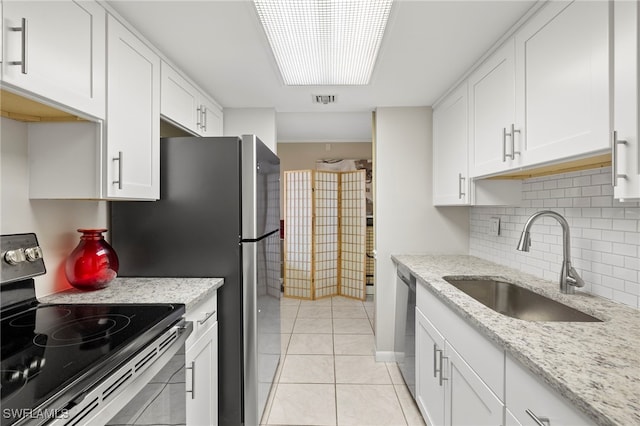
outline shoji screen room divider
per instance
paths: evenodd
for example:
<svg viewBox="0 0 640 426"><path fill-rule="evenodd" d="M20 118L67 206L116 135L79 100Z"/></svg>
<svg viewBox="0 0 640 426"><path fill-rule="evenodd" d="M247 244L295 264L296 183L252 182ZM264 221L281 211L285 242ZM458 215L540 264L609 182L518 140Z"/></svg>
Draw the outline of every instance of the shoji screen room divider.
<svg viewBox="0 0 640 426"><path fill-rule="evenodd" d="M366 299L366 221L365 170L342 172L311 170L284 172L285 184L284 293L285 297L290 297L313 300L334 295L340 295L362 300Z"/></svg>

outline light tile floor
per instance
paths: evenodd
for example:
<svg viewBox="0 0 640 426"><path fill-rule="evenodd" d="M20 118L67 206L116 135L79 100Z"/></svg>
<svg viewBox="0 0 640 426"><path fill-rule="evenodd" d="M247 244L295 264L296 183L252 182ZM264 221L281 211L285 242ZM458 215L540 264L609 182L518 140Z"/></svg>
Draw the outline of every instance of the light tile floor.
<svg viewBox="0 0 640 426"><path fill-rule="evenodd" d="M262 425L308 425L412 426L425 425L395 363L376 362L374 358L373 311L373 302L363 302L341 297L335 297L314 301L301 301L294 299L283 298L281 306L282 358L262 421Z"/></svg>

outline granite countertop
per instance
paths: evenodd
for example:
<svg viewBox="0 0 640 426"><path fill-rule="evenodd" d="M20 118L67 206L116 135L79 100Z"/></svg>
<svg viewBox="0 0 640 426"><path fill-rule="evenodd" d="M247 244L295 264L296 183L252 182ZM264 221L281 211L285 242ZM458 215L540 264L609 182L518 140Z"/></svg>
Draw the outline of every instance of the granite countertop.
<svg viewBox="0 0 640 426"><path fill-rule="evenodd" d="M425 287L482 333L501 347L599 425L640 425L640 311L599 297L580 292L573 295L560 294L559 284L538 278L520 271L470 256L442 255L393 255L392 260L407 267ZM469 275L499 278L527 288L603 320L603 322L531 322L508 317L494 311L444 281L442 276Z"/></svg>
<svg viewBox="0 0 640 426"><path fill-rule="evenodd" d="M214 291L221 287L224 282L222 278L138 278L118 277L108 287L94 291L82 291L74 288L40 298L39 301L43 303L169 303L184 303L187 311L195 306L202 300L206 298Z"/></svg>

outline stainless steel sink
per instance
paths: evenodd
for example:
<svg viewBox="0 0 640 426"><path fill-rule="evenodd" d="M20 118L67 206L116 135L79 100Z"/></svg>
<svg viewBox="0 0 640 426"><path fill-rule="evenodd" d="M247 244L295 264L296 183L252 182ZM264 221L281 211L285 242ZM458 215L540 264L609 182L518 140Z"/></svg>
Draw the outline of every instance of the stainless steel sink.
<svg viewBox="0 0 640 426"><path fill-rule="evenodd" d="M498 313L523 320L532 321L596 322L602 322L601 320L568 306L511 283L491 279L464 277L443 277L447 282Z"/></svg>

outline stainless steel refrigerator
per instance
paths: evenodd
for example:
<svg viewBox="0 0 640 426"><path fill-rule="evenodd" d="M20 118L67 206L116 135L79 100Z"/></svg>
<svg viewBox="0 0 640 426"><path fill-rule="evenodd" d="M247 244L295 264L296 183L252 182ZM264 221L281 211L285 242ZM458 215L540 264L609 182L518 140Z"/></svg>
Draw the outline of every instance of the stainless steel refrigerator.
<svg viewBox="0 0 640 426"><path fill-rule="evenodd" d="M233 426L259 424L280 358L280 300L281 296L280 265L279 209L280 203L280 167L278 157L255 136L245 135L241 137L215 137L211 138L183 137L161 139L161 200L153 202L139 202L119 201L110 203L111 242L120 259L120 276L155 277L224 277L224 284L218 291L219 349L218 382L219 424Z"/></svg>

